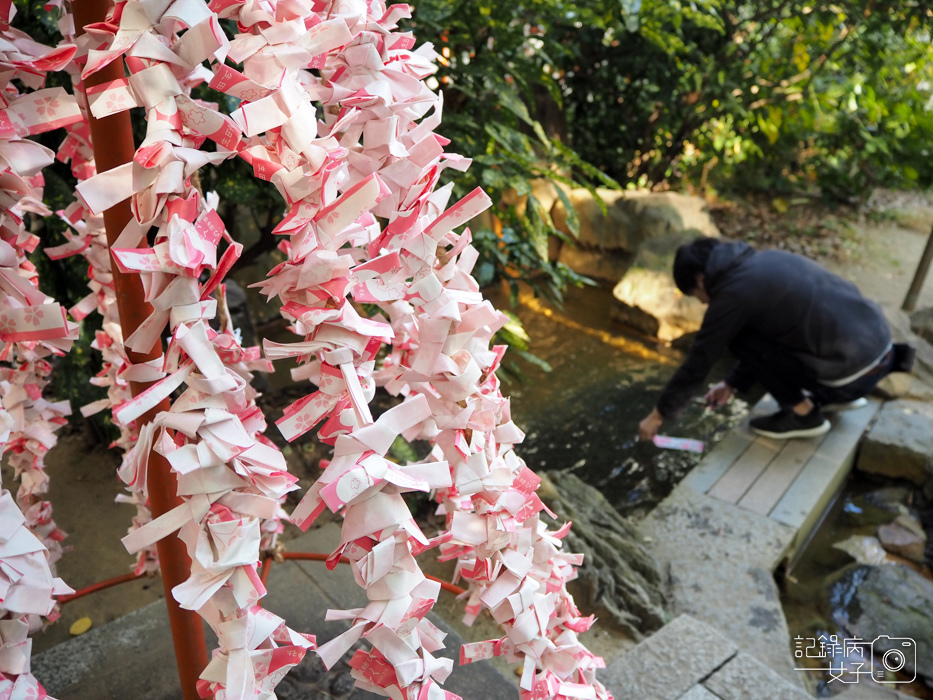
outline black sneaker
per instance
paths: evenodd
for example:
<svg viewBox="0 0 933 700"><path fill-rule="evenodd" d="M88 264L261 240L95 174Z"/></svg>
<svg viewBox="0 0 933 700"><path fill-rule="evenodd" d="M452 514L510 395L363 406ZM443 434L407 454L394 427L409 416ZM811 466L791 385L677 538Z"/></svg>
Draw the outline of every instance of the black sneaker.
<svg viewBox="0 0 933 700"><path fill-rule="evenodd" d="M798 415L791 408L783 409L772 415L755 418L750 420L749 425L754 432L760 435L775 439L805 438L821 436L830 430L830 422L825 419L819 408L814 408L809 414L802 416Z"/></svg>

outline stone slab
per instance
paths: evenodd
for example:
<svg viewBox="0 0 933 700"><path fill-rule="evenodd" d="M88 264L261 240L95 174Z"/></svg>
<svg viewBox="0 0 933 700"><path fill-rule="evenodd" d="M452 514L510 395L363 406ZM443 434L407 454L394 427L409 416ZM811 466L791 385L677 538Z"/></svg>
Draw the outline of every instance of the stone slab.
<svg viewBox="0 0 933 700"><path fill-rule="evenodd" d="M709 626L687 615L681 615L608 667L602 675L605 684L616 698L650 698L654 700L676 700L700 681L711 674L737 652L737 646Z"/></svg>
<svg viewBox="0 0 933 700"><path fill-rule="evenodd" d="M889 477L907 479L920 486L924 485L933 474L930 468L930 455L933 450L933 420L926 414L927 408L921 401L897 400L886 403L879 413L875 423L864 440L856 467L865 472L881 474Z"/></svg>
<svg viewBox="0 0 933 700"><path fill-rule="evenodd" d="M811 700L811 696L785 680L780 676L749 654L741 652L703 681L703 686L722 700L756 700L765 696L770 700Z"/></svg>
<svg viewBox="0 0 933 700"><path fill-rule="evenodd" d="M39 654L32 659L32 672L50 695L61 700L123 700L129 696L137 700L177 700L181 693L175 666L174 654L164 604L156 601L113 622L94 628L82 635Z"/></svg>
<svg viewBox="0 0 933 700"><path fill-rule="evenodd" d="M772 574L794 536L794 529L734 505L724 503L686 487L679 487L641 523L641 534L651 539L646 545L650 552L669 572L673 614L685 613L715 627L792 683L801 682L793 670L790 654L790 637L777 589Z"/></svg>
<svg viewBox="0 0 933 700"><path fill-rule="evenodd" d="M792 528L760 515L720 501L706 494L701 494L679 485L668 497L651 512L639 526L642 535L651 538L648 547L651 553L662 561L678 562L703 568L711 561L732 561L775 571L795 533Z"/></svg>

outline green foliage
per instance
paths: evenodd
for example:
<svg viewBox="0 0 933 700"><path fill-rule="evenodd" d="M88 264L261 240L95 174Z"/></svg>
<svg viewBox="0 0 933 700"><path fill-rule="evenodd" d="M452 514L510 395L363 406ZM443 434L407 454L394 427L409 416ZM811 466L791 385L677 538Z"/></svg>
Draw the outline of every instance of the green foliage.
<svg viewBox="0 0 933 700"><path fill-rule="evenodd" d="M579 154L617 179L647 186L677 183L684 179L722 189L782 191L818 188L831 197L847 198L865 193L873 186L932 185L927 144L933 134L933 114L928 110L933 84L930 38L931 11L926 3L872 2L867 1L790 3L783 0L744 2L725 0L713 6L671 14L677 3L644 3L638 33L625 33L624 25L581 27L582 40L565 39L573 57L561 79L572 145Z"/></svg>
<svg viewBox="0 0 933 700"><path fill-rule="evenodd" d="M468 172L445 171L459 196L480 185L493 197L493 215L474 225L474 241L481 255L474 272L482 286L505 280L514 301L520 281L558 302L564 286L587 281L549 258L550 239L572 240L580 226L564 188L691 185L733 191L763 190L778 194L817 189L838 200L862 195L874 186L933 186L930 144L933 134L933 9L923 0L855 0L791 2L784 0L531 0L503 3L486 0L422 0L416 4L411 27L419 41L432 43L443 59L435 79L445 101L441 133L452 140L449 150L474 159ZM266 243L246 249L245 259L271 249L269 232L282 214L283 204L271 184L256 179L244 161L233 160L203 171L202 188L220 192L222 217L233 234ZM68 306L85 294L80 260L54 264L36 255L45 289ZM57 43L57 16L37 0L22 0L15 25L45 44ZM66 166L56 163L46 170L46 195L53 211L69 204L74 184ZM553 184L567 212L567 232L558 231L541 194L541 182ZM31 223L47 245L54 245L63 225L53 217ZM236 101L201 85L194 96L219 103L225 112L236 108ZM520 353L528 349L520 334L506 329L501 335ZM56 149L61 133L38 136L41 143ZM137 139L144 133L140 110L132 111ZM69 85L66 73L49 76L49 85Z"/></svg>
<svg viewBox="0 0 933 700"><path fill-rule="evenodd" d="M507 382L517 381L524 383L526 376L515 358L521 358L546 372L550 372L552 368L545 360L529 351L530 338L524 329L520 320L516 315L507 311L503 311L510 319L497 334L495 340L496 344L505 344L509 348L500 367L499 374L500 378Z"/></svg>
<svg viewBox="0 0 933 700"><path fill-rule="evenodd" d="M452 140L450 149L474 160L468 173L448 172L460 195L479 185L492 197L501 231L493 232L492 224L474 233L481 258L477 271L480 284L489 284L499 278L508 279L514 290L519 279L552 300L560 300L560 291L567 283L580 284L582 279L564 267L548 261L548 239L552 236L564 237L533 193L536 182L545 181L573 187L617 187L616 182L568 147L562 118L563 90L555 69L567 48L553 39L552 28L559 24L572 24L582 13L588 17L617 11L619 2L576 3L559 0L534 0L512 4L481 0L428 0L417 4L411 28L420 41L432 43L442 57L442 68L434 78L444 95L444 121L439 131Z"/></svg>

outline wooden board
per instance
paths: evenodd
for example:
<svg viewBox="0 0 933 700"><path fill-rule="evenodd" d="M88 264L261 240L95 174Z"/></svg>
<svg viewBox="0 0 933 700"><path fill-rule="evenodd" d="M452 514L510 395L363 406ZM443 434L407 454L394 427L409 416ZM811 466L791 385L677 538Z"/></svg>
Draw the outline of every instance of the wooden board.
<svg viewBox="0 0 933 700"><path fill-rule="evenodd" d="M747 449L754 441L754 436L750 431L739 428L732 430L684 479L680 482L701 493L706 493Z"/></svg>
<svg viewBox="0 0 933 700"><path fill-rule="evenodd" d="M757 437L749 447L716 482L708 491L708 495L729 503L737 503L764 471L781 449L782 445L776 441L762 437ZM737 430L747 430L747 428L737 428Z"/></svg>
<svg viewBox="0 0 933 700"><path fill-rule="evenodd" d="M701 493L706 493L745 452L754 441L756 436L746 427L736 427L730 433L680 482ZM766 415L777 410L777 404L770 395L766 394L751 410L749 418L761 415Z"/></svg>
<svg viewBox="0 0 933 700"><path fill-rule="evenodd" d="M804 537L808 534L807 523L815 523L852 466L859 440L880 406L879 400L871 399L866 407L853 411L845 412L831 418L834 424L833 428L826 436L818 451L808 462L768 515L773 519L800 529Z"/></svg>
<svg viewBox="0 0 933 700"><path fill-rule="evenodd" d="M821 436L817 438L789 440L745 494L738 502L739 506L762 515L768 515L772 509L791 485L810 459L817 451L826 436Z"/></svg>

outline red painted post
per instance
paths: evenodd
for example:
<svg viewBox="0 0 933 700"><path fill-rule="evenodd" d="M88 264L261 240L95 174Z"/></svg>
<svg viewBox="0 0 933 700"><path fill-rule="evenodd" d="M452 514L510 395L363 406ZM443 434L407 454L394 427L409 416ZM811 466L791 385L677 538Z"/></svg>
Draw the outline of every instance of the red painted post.
<svg viewBox="0 0 933 700"><path fill-rule="evenodd" d="M196 612L181 609L172 596L172 588L188 579L191 563L183 544L177 537L169 536L157 544L166 603L172 633L178 671L184 700L199 700L196 684L201 672L207 664L207 651L201 619ZM99 119L90 116L90 127L97 170L103 172L131 161L135 154L129 111ZM151 307L145 302L142 284L138 275L121 273L112 261L113 278L119 315L125 339L151 314ZM182 502L176 495L176 480L166 459L154 451L149 456L148 477L149 502L153 517L158 517ZM110 6L110 0L74 0L73 9L77 32L81 34L85 25L104 21ZM108 242L111 247L132 216L129 199L103 212ZM85 80L85 89L124 77L123 60L116 60ZM163 353L159 344L147 354L128 352L129 359L134 364L157 358ZM138 419L139 426L149 422L158 412L168 410L170 403L166 400ZM134 397L150 385L143 383L130 383Z"/></svg>

